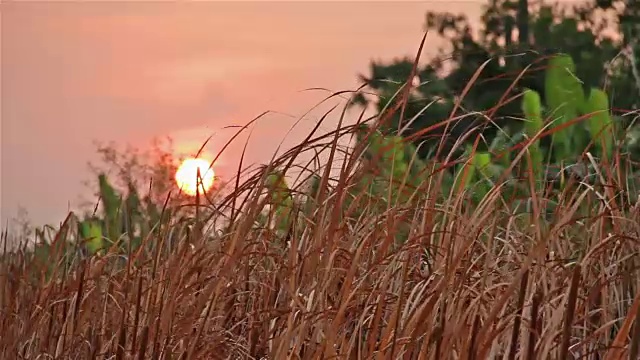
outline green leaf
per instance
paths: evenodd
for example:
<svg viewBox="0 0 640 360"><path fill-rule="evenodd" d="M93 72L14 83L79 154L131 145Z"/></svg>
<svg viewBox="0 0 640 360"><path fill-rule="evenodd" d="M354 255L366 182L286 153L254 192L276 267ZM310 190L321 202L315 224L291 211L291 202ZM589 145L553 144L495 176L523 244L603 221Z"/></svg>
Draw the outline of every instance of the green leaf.
<svg viewBox="0 0 640 360"><path fill-rule="evenodd" d="M104 245L103 240L102 227L100 221L97 219L87 219L81 223L81 232L83 237L85 241L85 245L87 249L90 254L94 254L103 248Z"/></svg>
<svg viewBox="0 0 640 360"><path fill-rule="evenodd" d="M582 83L575 75L576 68L571 56L564 54L560 54L553 57L549 62L545 77L545 100L552 117L557 120L556 126L564 124L574 119L578 116L578 110L584 101L584 92L582 88ZM556 153L558 158L565 159L571 156L574 150L572 136L570 127L554 132L552 136L554 146L557 146Z"/></svg>
<svg viewBox="0 0 640 360"><path fill-rule="evenodd" d="M538 93L532 90L527 89L524 93L522 107L526 120L525 127L525 132L529 139L533 138L543 129L542 108L540 97ZM536 181L541 181L543 176L543 155L540 146L540 140L538 139L530 144L528 149L531 162L530 163Z"/></svg>
<svg viewBox="0 0 640 360"><path fill-rule="evenodd" d="M591 114L588 122L588 126L590 134L601 154L606 157L612 155L614 141L613 128L613 120L610 114L609 103L607 94L602 90L596 88L592 88L587 101L585 101L583 109L584 114Z"/></svg>

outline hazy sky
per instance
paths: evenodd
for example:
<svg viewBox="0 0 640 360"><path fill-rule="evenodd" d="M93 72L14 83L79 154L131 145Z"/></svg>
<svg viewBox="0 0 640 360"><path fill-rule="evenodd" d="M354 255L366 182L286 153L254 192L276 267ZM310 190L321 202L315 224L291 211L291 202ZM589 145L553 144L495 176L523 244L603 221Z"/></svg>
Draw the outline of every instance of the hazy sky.
<svg viewBox="0 0 640 360"><path fill-rule="evenodd" d="M379 2L190 2L122 2L31 2L27 3L3 2L1 6L2 103L1 140L1 221L15 214L18 206L24 206L35 223L57 223L87 190L81 184L91 176L86 163L95 158L94 140L147 146L153 137L172 135L179 149L190 149L216 132L210 151L215 152L232 132L220 128L230 125L242 125L265 110L274 110L293 115L300 115L327 94L299 92L308 87L323 87L335 90L353 89L358 85L357 74L367 72L370 60L416 54L427 10L465 12L473 18L479 16L483 1ZM248 162L267 161L295 121L294 117L274 114L264 119L254 129L247 156ZM314 124L310 121L287 137L287 144L294 144ZM219 171L223 173L243 144L239 143L228 151ZM429 35L426 54L433 54L441 44L435 35Z"/></svg>

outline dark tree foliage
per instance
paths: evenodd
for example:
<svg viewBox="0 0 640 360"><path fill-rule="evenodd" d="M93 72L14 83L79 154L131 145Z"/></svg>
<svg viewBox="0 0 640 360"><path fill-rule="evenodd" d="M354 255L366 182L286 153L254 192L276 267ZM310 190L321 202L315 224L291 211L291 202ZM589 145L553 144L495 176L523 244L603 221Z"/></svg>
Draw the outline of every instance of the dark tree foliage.
<svg viewBox="0 0 640 360"><path fill-rule="evenodd" d="M491 0L484 9L479 36L475 36L467 16L449 13L427 13L425 29L447 39L449 47L439 50L439 54L426 65L419 68L418 74L421 84L411 96L404 119L416 117L405 134L410 134L442 121L450 116L456 102L478 70L483 67L472 87L460 102L455 115L478 114L466 117L447 131L451 138L446 142L449 146L463 133L474 126L478 126L489 143L499 128L517 129L522 127L520 101L501 103L499 99L511 99L525 88L536 90L544 97L544 70L548 56L562 52L571 55L577 66L576 74L586 89L596 86L604 88L612 96L611 103L614 108L628 110L638 108L638 84L631 74L631 56L621 57L624 47L638 49L638 0L630 0L624 8L622 0L606 0L565 8L558 5L533 6L526 0ZM359 95L359 103L373 105L382 110L401 85L410 75L413 59L401 58L388 63L372 62L367 76L360 77L377 96L373 99ZM428 156L440 139L437 131L418 141L423 156ZM515 85L514 81L524 69L528 69ZM390 128L398 128L399 115Z"/></svg>

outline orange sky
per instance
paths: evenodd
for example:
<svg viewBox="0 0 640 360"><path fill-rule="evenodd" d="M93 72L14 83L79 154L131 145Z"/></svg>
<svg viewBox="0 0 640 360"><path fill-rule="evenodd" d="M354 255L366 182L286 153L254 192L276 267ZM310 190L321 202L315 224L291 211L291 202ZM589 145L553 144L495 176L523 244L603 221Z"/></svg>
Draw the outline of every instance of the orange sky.
<svg viewBox="0 0 640 360"><path fill-rule="evenodd" d="M3 224L21 205L28 209L30 217L36 223L60 221L70 204L74 206L81 195L87 195L81 183L90 177L86 162L95 158L94 140L147 145L154 136L173 136L179 147L199 143L215 132L211 152L233 133L220 128L230 125L242 125L265 110L275 110L294 115L302 114L327 94L320 93L300 93L304 88L323 87L335 90L353 89L358 85L356 74L367 71L370 59L391 59L396 56L414 55L421 37L425 14L428 10L462 12L476 18L484 1L432 1L428 2L214 2L160 3L126 2L2 3L1 7L2 59L2 135L1 214ZM297 118L284 115L270 115L255 127L248 150L247 162L267 161ZM295 144L313 124L311 119L289 135L284 146ZM232 155L244 146L241 141L227 151L224 166L234 167ZM435 35L429 35L426 53L431 55L440 44Z"/></svg>

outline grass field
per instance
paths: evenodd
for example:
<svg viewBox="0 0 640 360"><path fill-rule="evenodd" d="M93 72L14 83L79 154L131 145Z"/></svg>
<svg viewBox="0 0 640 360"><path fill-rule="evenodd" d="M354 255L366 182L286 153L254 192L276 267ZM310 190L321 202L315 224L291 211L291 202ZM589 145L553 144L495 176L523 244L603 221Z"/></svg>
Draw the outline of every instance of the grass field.
<svg viewBox="0 0 640 360"><path fill-rule="evenodd" d="M240 183L220 203L235 205L233 213L199 212L187 222L173 218L159 226L138 249L116 249L90 257L62 251L42 258L25 251L6 252L0 263L0 358L5 359L334 359L638 359L640 339L638 258L640 229L640 208L635 198L620 206L618 189L629 168L621 157L609 164L598 164L598 182L592 186L575 186L551 193L536 189L530 176L519 180L531 189L528 211L515 209L504 184L496 183L476 205L467 200L472 189L444 190L444 172L428 161L417 185L408 186L407 179L394 179L403 193L355 190L364 173L362 149L340 150L337 139L351 134L355 127L343 125L326 135L312 134L299 145ZM276 226L257 226L271 197L265 197L265 184L270 168L289 168L301 153L324 147L338 174L320 170L315 196L306 196L305 206L291 206L286 216L294 219L283 232ZM64 243L73 235L75 218L72 214L54 237L54 244ZM226 225L213 231L207 228L218 217L223 217ZM303 198L309 190L294 188L287 191ZM557 205L551 212L545 206L549 201ZM373 120L383 122L386 113ZM402 111L399 105L388 112Z"/></svg>

